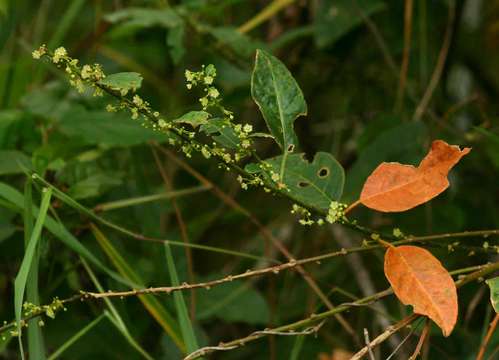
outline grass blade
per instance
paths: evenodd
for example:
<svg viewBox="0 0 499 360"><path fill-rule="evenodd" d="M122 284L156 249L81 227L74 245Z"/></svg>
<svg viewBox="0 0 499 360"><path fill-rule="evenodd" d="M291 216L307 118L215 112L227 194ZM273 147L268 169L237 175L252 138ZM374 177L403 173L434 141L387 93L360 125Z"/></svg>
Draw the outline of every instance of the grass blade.
<svg viewBox="0 0 499 360"><path fill-rule="evenodd" d="M86 215L90 218L106 226L131 237L136 238L140 237L141 241L145 238L129 230L111 222L100 216L95 214L93 211L87 208L36 174L33 174L33 178L39 182L42 185L51 189L55 197L74 209ZM160 242L174 246L188 247L196 249L220 253L260 261L262 260L274 263L279 263L276 260L237 251L216 247L209 246L162 239L152 239L153 241ZM172 194L173 192L168 193Z"/></svg>
<svg viewBox="0 0 499 360"><path fill-rule="evenodd" d="M45 223L46 229L67 246L74 251L92 263L102 271L119 282L132 287L137 285L125 279L121 276L117 274L106 266L99 260L65 228L63 224L56 222L52 217L47 216ZM12 187L4 183L0 182L0 196L12 203L19 209L24 210L24 196ZM39 210L36 206L33 206L33 212L34 216L38 216Z"/></svg>
<svg viewBox="0 0 499 360"><path fill-rule="evenodd" d="M21 324L22 308L26 284L35 253L36 247L38 243L44 223L46 219L47 211L50 204L51 195L52 193L50 189L48 189L43 192L40 210L34 227L32 231L28 246L26 249L20 268L15 280L15 291L14 295L15 317L17 322L18 340L22 359L24 359L24 352L22 342L22 329Z"/></svg>
<svg viewBox="0 0 499 360"><path fill-rule="evenodd" d="M186 352L186 348L184 342L181 337L178 325L176 321L154 296L150 295L138 295L139 300L140 300L145 308L158 323L172 339L182 352ZM97 241L120 274L130 281L138 284L138 287L145 287L143 282L139 276L118 252L106 236L93 224L91 224L91 229Z"/></svg>
<svg viewBox="0 0 499 360"><path fill-rule="evenodd" d="M112 323L125 338L133 348L135 348L145 359L150 360L154 360L140 345L131 335L122 318L117 310L109 298L104 298L104 301L110 312L105 311L106 315ZM94 273L86 261L82 257L81 260L84 267L90 277L96 288L100 292L104 292L104 288L102 287Z"/></svg>
<svg viewBox="0 0 499 360"><path fill-rule="evenodd" d="M38 324L36 319L28 321L27 337L28 339L28 350L30 355L30 359L41 360L46 359L45 353L45 349L41 327ZM38 280L39 247L36 247L34 256L32 260L31 269L29 272L26 287L26 297L27 301L38 306L40 303L39 299ZM26 209L32 209L32 185L31 178L27 178L24 194L25 198L24 215L24 233L25 249L27 249L32 235L33 227L33 212Z"/></svg>
<svg viewBox="0 0 499 360"><path fill-rule="evenodd" d="M129 199L119 200L101 204L96 207L99 211L106 211L118 209L137 205L141 205L147 203L161 200L175 198L179 197L209 190L209 187L202 185L201 186L193 187L180 190L150 195L131 198Z"/></svg>
<svg viewBox="0 0 499 360"><path fill-rule="evenodd" d="M188 352L190 353L198 349L198 346L195 334L189 316L182 292L175 292L173 296L183 338L187 348ZM176 286L180 285L176 268L171 250L169 244L164 244L165 250L166 258L172 286Z"/></svg>
<svg viewBox="0 0 499 360"><path fill-rule="evenodd" d="M51 355L47 360L54 360L60 356L72 345L82 337L96 326L100 321L106 317L105 312L96 318L92 321L71 337L53 353Z"/></svg>

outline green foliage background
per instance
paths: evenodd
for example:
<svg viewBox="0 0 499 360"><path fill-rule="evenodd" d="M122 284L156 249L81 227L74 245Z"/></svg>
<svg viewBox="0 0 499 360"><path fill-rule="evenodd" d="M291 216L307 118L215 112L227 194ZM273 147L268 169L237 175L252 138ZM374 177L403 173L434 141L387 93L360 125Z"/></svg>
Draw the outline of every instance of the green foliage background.
<svg viewBox="0 0 499 360"><path fill-rule="evenodd" d="M32 60L31 51L43 43L52 49L62 45L83 63L101 63L106 72L139 72L144 79L140 93L155 109L173 119L199 107L198 96L186 90L183 71L214 63L226 107L235 113L236 122L252 124L256 132L268 132L265 121L251 96L250 82L257 48L282 59L301 89L307 104L289 108L288 126L294 122L301 149L311 160L318 151L332 154L347 170L342 202L355 202L367 176L382 160L418 164L434 138L474 149L450 175L451 189L427 204L401 214L382 214L359 207L352 216L361 224L386 232L398 227L406 234L425 234L499 228L499 121L499 1L414 1L406 90L401 98L399 91L400 65L404 55L404 1L373 0L247 1L242 0L114 1L0 0L0 264L0 319L14 320L14 281L19 271L34 220L26 209L41 202L40 182L26 183L25 170L35 171L64 193L107 220L145 236L182 242L186 233L189 242L283 261L282 257L263 237L248 214L284 243L295 258L303 258L362 244L362 236L340 227L303 227L290 212L291 201L257 189L241 190L234 176L198 154L188 159L168 146L167 136L142 127L127 114L105 112L107 99L77 94L53 66ZM242 337L256 330L296 321L326 308L295 271L198 290L178 296L160 295L120 300L73 303L39 328L35 320L23 337L29 358L108 359L180 359L185 350ZM113 290L215 279L273 263L212 251L192 250L192 260L184 248L139 240L104 226L54 195L36 252L38 277L28 277L27 301L50 304L54 297L66 298L82 290ZM388 288L382 269L383 251L363 252L354 262L345 256L306 268L335 305ZM429 359L473 359L493 313L486 285L478 282L460 290L460 314L456 330L445 340L434 327L427 355ZM355 352L359 346L335 319L330 319L315 337L271 337L233 351L214 354L214 359L289 359L313 359L336 348ZM496 260L497 237L460 239L461 246L452 246L456 238L428 246L449 271ZM383 331L371 308L362 306L343 315L360 337L365 327L372 337ZM452 31L441 73L427 110L420 119L414 119L415 111L433 76L446 33ZM182 160L245 209L246 214L227 205L219 195L179 165ZM0 341L0 358L12 359L20 357L16 339L8 335ZM393 298L383 300L385 317L390 321L410 313ZM158 154L171 182L166 188L154 157L152 142L172 151L169 156ZM269 139L260 139L257 150L262 158L278 157L282 151ZM257 18L270 3L285 5L259 23ZM394 346L388 342L377 349L379 358L387 358ZM410 354L418 339L412 335L401 350ZM489 345L491 351L499 345L497 333ZM184 221L179 224L175 210L178 205ZM449 8L455 11L449 26Z"/></svg>

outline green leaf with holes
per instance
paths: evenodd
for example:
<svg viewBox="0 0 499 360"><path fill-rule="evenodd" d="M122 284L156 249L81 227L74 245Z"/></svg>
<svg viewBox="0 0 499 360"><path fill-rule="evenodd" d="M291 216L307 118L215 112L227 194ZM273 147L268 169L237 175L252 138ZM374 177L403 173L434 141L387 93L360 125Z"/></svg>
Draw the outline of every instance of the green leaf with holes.
<svg viewBox="0 0 499 360"><path fill-rule="evenodd" d="M257 50L254 68L251 81L251 92L254 100L260 109L270 131L281 148L287 150L289 146L297 147L298 141L294 129L294 122L299 116L307 114L307 106L302 92L298 84L284 64L273 56L262 50Z"/></svg>
<svg viewBox="0 0 499 360"><path fill-rule="evenodd" d="M499 277L495 277L486 281L490 289L490 299L493 307L496 313L499 313Z"/></svg>
<svg viewBox="0 0 499 360"><path fill-rule="evenodd" d="M131 72L123 72L119 73L108 75L103 79L99 81L99 84L109 88L112 90L118 91L125 95L129 90L135 91L141 87L142 81L142 77L139 73Z"/></svg>
<svg viewBox="0 0 499 360"><path fill-rule="evenodd" d="M226 120L220 119L211 119L205 124L201 125L200 130L204 132L208 135L212 137L215 141L226 148L235 149L239 146L240 140L234 129L228 124Z"/></svg>
<svg viewBox="0 0 499 360"><path fill-rule="evenodd" d="M282 182L293 199L309 207L322 210L327 210L331 202L339 200L342 194L345 178L343 167L338 162L331 154L324 152L318 152L311 163L304 158L304 154L287 154L269 159L265 160L266 164L270 165L269 169L264 171L261 165L250 164L246 166L246 170L253 173L258 172L263 173L266 180L274 182L276 173L279 177L278 182Z"/></svg>

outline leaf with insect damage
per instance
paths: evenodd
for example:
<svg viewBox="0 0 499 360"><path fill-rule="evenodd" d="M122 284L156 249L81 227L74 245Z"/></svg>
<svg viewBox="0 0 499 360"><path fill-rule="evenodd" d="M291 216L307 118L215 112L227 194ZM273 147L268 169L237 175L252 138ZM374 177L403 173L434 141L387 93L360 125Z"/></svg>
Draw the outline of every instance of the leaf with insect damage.
<svg viewBox="0 0 499 360"><path fill-rule="evenodd" d="M396 163L381 163L368 178L365 183L360 196L360 202L369 208L385 212L399 212L408 210L432 199L444 191L450 185L447 176L449 171L462 157L470 152L470 148L461 149L457 146L448 144L441 140L437 140L432 143L431 150L421 162L418 167Z"/></svg>
<svg viewBox="0 0 499 360"><path fill-rule="evenodd" d="M397 247L391 246L386 250L384 268L385 275L390 283L397 298L405 305L412 305L415 313L428 316L442 329L444 336L449 336L456 324L458 312L457 291L455 284L450 275L440 262L427 250L419 247L406 245Z"/></svg>
<svg viewBox="0 0 499 360"><path fill-rule="evenodd" d="M267 181L275 183L277 187L287 191L289 196L302 204L312 208L325 210L328 209L332 201L338 201L342 194L343 190L345 177L343 168L331 154L324 152L318 152L311 163L304 158L304 154L286 154L265 160L263 165L250 164L246 166L246 170L253 172L262 172L266 178Z"/></svg>

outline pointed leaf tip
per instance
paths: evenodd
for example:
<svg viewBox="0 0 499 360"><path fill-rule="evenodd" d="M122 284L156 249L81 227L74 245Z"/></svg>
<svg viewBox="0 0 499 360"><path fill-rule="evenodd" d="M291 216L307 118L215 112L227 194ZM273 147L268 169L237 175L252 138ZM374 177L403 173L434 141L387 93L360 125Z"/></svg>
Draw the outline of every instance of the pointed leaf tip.
<svg viewBox="0 0 499 360"><path fill-rule="evenodd" d="M251 85L251 93L254 100L258 106L271 133L280 147L285 151L291 146L294 148L299 144L294 130L294 122L299 117L307 114L307 106L301 89L298 84L284 64L278 59L270 54L262 50L257 50L254 69L252 74Z"/></svg>
<svg viewBox="0 0 499 360"><path fill-rule="evenodd" d="M406 245L408 246L390 247L386 250L384 267L385 275L392 287L397 298L405 305L412 305L415 313L425 315L434 321L442 330L445 337L449 336L456 324L458 312L457 290L454 282L450 275L437 258L425 249L419 247Z"/></svg>
<svg viewBox="0 0 499 360"><path fill-rule="evenodd" d="M360 196L360 202L366 206L375 210L386 212L399 212L411 209L432 199L444 191L449 185L447 176L452 167L457 164L462 157L470 152L472 148L466 148L462 150L457 146L448 144L441 140L435 140L432 144L431 149L418 167L396 163L381 163L368 178L365 183Z"/></svg>

